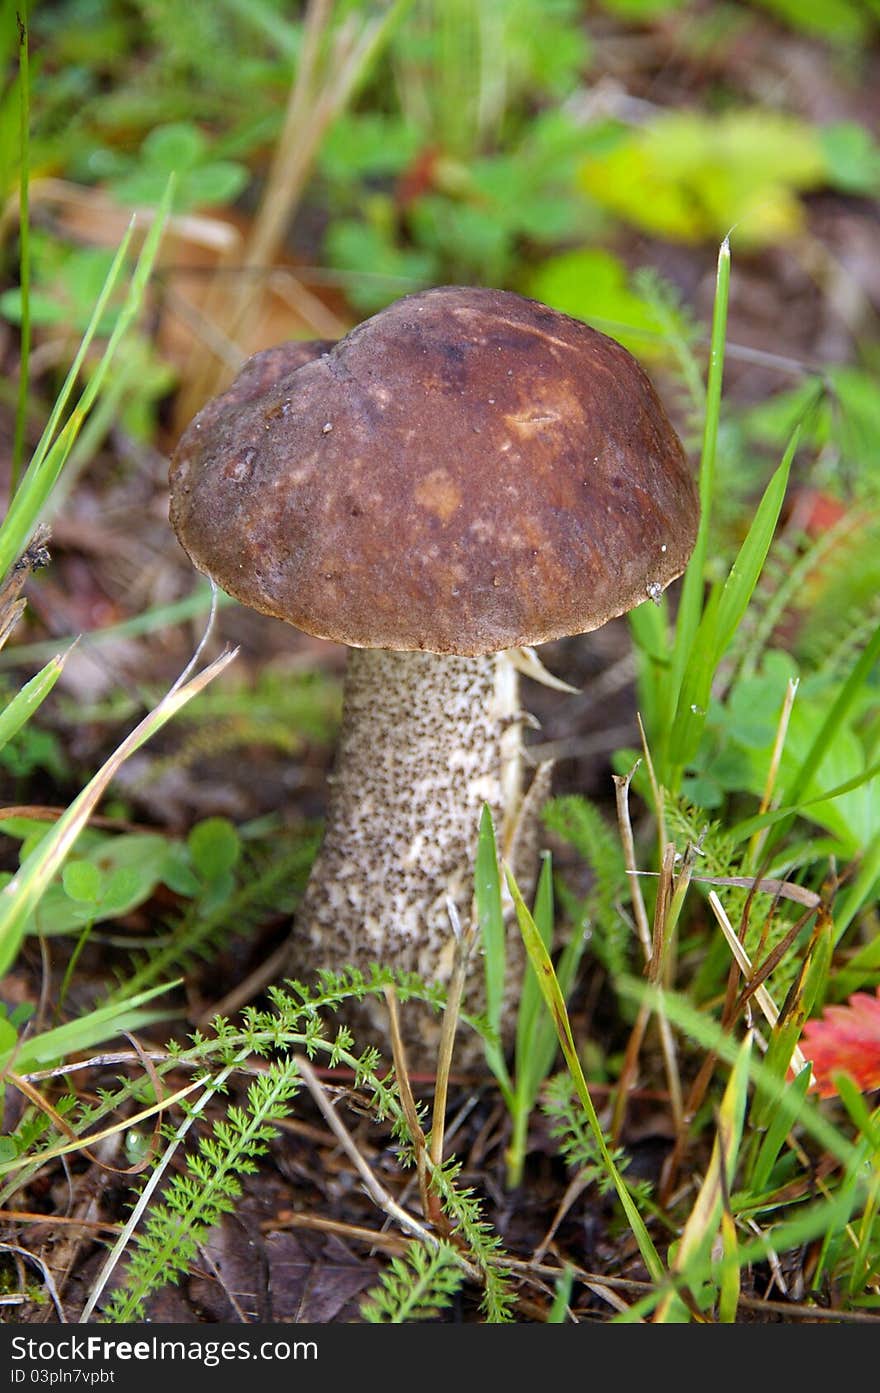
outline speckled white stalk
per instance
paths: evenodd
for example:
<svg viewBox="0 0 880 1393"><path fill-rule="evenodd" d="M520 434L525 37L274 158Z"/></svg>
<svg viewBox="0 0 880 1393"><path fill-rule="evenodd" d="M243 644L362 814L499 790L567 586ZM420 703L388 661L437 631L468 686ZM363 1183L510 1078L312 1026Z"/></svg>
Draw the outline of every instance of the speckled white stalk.
<svg viewBox="0 0 880 1393"><path fill-rule="evenodd" d="M453 939L447 902L451 897L464 924L469 923L473 891L473 868L481 809L486 802L492 810L499 844L511 855L515 872L527 892L534 881L538 829L523 826L521 717L516 669L506 653L477 657L441 656L418 652L351 649L346 673L342 726L330 796L325 836L293 927L289 974L309 980L319 968L376 962L420 974L426 981L447 981L453 960ZM410 1005L406 1009L407 1039L429 1045L437 1039L437 1016ZM518 932L512 927L509 937L513 970L509 994L514 1005L523 958ZM465 1005L481 1010L481 962L472 962Z"/></svg>

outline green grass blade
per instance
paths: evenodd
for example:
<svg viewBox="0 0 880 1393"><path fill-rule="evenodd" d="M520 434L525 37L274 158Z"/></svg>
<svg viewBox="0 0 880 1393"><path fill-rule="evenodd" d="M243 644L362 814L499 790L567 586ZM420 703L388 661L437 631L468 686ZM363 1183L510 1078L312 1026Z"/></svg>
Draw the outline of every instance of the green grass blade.
<svg viewBox="0 0 880 1393"><path fill-rule="evenodd" d="M190 682L172 689L153 711L139 723L74 800L0 893L0 977L6 972L14 961L28 920L54 875L60 868L121 764L159 730L184 705L225 668L235 655L235 651L224 654Z"/></svg>
<svg viewBox="0 0 880 1393"><path fill-rule="evenodd" d="M146 237L124 301L102 356L64 426L59 429L60 419L90 345L119 276L134 228L132 223L117 252L75 358L31 462L0 529L0 576L4 575L17 556L21 554L73 446L84 421L102 387L120 342L139 312L167 219L174 180L169 180L163 202Z"/></svg>
<svg viewBox="0 0 880 1393"><path fill-rule="evenodd" d="M796 429L781 462L764 493L751 526L723 587L716 592L696 630L691 658L683 677L670 740L669 765L679 770L691 760L696 752L705 724L712 684L717 667L735 634L761 573L776 527L783 502L799 433Z"/></svg>
<svg viewBox="0 0 880 1393"><path fill-rule="evenodd" d="M529 1088L535 1067L535 1033L536 1025L543 1011L543 1001L537 979L530 969L524 975L517 1019L515 1052L517 1092L522 1084ZM552 865L550 854L544 853L534 902L533 915L536 926L547 951L551 950L554 919Z"/></svg>
<svg viewBox="0 0 880 1393"><path fill-rule="evenodd" d="M855 1081L847 1074L836 1073L833 1078L838 1095L850 1118L871 1149L873 1160L880 1154L880 1117L870 1111L863 1095Z"/></svg>
<svg viewBox="0 0 880 1393"><path fill-rule="evenodd" d="M146 1023L165 1017L167 1013L148 1012L143 1009L146 1004L179 985L182 978L174 981L158 985L131 998L100 1007L77 1019L28 1038L0 1055L0 1073L11 1065L17 1073L23 1073L49 1065L74 1053L90 1049L124 1030L133 1030Z"/></svg>
<svg viewBox="0 0 880 1393"><path fill-rule="evenodd" d="M554 1299L546 1318L546 1323L565 1323L568 1314L574 1282L574 1270L570 1267L565 1267L561 1275L556 1279Z"/></svg>
<svg viewBox="0 0 880 1393"><path fill-rule="evenodd" d="M70 649L66 654L56 656L18 691L0 713L0 750L29 719L52 689L61 673Z"/></svg>
<svg viewBox="0 0 880 1393"><path fill-rule="evenodd" d="M606 1171L614 1186L646 1266L653 1280L661 1283L664 1279L664 1268L629 1190L610 1153L582 1070L573 1038L563 996L549 955L532 916L527 908L512 873L507 868L506 876L509 889L514 901L518 922L527 953L538 980L543 996L555 1025L561 1048Z"/></svg>
<svg viewBox="0 0 880 1393"><path fill-rule="evenodd" d="M475 863L474 883L477 918L483 946L487 1018L496 1036L496 1041L500 1039L506 963L506 934L502 901L501 883L494 828L490 808L485 804L482 809ZM486 1059L497 1079L506 1087L510 1088L510 1079L499 1043L485 1041Z"/></svg>
<svg viewBox="0 0 880 1393"><path fill-rule="evenodd" d="M18 645L14 648L0 651L0 671L5 667L19 667L36 662L43 662L52 657L60 643L77 641L84 648L115 642L122 638L140 637L208 613L212 605L212 598L215 594L217 610L239 603L221 590L213 591L209 581L200 582L193 591L181 600L153 607L118 623L63 638Z"/></svg>
<svg viewBox="0 0 880 1393"><path fill-rule="evenodd" d="M683 579L669 677L670 718L678 705L678 695L688 667L702 612L704 576L715 489L717 445L720 416L730 278L730 239L725 238L719 250L711 336L704 425L699 476L699 489L701 516L694 551Z"/></svg>
<svg viewBox="0 0 880 1393"><path fill-rule="evenodd" d="M30 298L31 279L29 186L30 168L30 109L29 43L26 17L23 11L16 14L19 36L20 149L21 154L19 190L19 259L21 306L18 396L15 423L9 492L10 500L14 496L22 469L27 418L31 335Z"/></svg>
<svg viewBox="0 0 880 1393"><path fill-rule="evenodd" d="M528 1122L541 1084L550 1068L557 1045L555 1031L544 1006L539 984L531 965L526 963L517 1018L515 1050L515 1084L510 1106L512 1115L511 1139L507 1154L507 1184L510 1189L518 1188L522 1180L528 1133ZM552 865L550 853L545 852L535 897L533 916L538 933L548 953L552 947L554 920Z"/></svg>
<svg viewBox="0 0 880 1393"><path fill-rule="evenodd" d="M539 1087L550 1071L559 1046L556 1030L552 1019L546 1010L541 1009L536 1017L530 1058L530 1070L532 1077L529 1085L532 1091L529 1107L533 1106ZM556 976L563 999L567 1003L586 944L584 933L573 932L564 946L556 967ZM536 981L534 973L529 971L529 979Z"/></svg>
<svg viewBox="0 0 880 1393"><path fill-rule="evenodd" d="M654 1011L665 1013L670 1022L704 1048L731 1064L736 1062L739 1042L721 1028L714 1019L695 1007L679 993L657 988L649 983L632 978L619 978L616 985L621 995L647 1005ZM796 1122L801 1131L809 1133L819 1145L832 1154L846 1167L854 1162L855 1149L814 1104L807 1101L796 1111L796 1100L779 1093L778 1075L760 1060L752 1058L749 1071L755 1084L778 1096L776 1106L788 1116L791 1126Z"/></svg>
<svg viewBox="0 0 880 1393"><path fill-rule="evenodd" d="M761 1193L768 1188L772 1171L786 1139L790 1134L808 1090L812 1070L805 1067L785 1089L788 1095L785 1106L773 1109L769 1125L761 1142L756 1159L747 1179L749 1191L753 1194Z"/></svg>
<svg viewBox="0 0 880 1393"><path fill-rule="evenodd" d="M866 1177L862 1173L869 1156L869 1146L864 1142L858 1149L859 1164L851 1167L843 1177L828 1208L828 1215L815 1237L822 1235L822 1242L812 1281L819 1287L826 1273L833 1274L837 1267L840 1253L844 1244L845 1230L858 1206ZM774 1244L778 1235L774 1233Z"/></svg>
<svg viewBox="0 0 880 1393"><path fill-rule="evenodd" d="M848 780L808 799L803 799L796 804L788 804L763 814L759 814L735 824L727 834L734 844L747 840L757 831L786 820L790 823L793 819L815 805L825 803L852 791L856 790L880 775L880 761L877 761L859 774Z"/></svg>
<svg viewBox="0 0 880 1393"><path fill-rule="evenodd" d="M836 903L834 915L836 930L836 939L840 940L858 913L874 898L875 888L880 880L880 832L869 844L864 851L857 875L849 887Z"/></svg>
<svg viewBox="0 0 880 1393"><path fill-rule="evenodd" d="M671 726L670 690L669 672L670 666L670 639L668 621L668 605L662 595L659 604L648 602L638 605L627 617L637 659L638 705L644 726L652 741Z"/></svg>
<svg viewBox="0 0 880 1393"><path fill-rule="evenodd" d="M22 552L48 499L53 480L44 473L45 461L59 428L60 421L99 324L119 277L134 229L133 221L115 256L76 354L24 477L12 500L0 531L0 578L4 575L12 563Z"/></svg>

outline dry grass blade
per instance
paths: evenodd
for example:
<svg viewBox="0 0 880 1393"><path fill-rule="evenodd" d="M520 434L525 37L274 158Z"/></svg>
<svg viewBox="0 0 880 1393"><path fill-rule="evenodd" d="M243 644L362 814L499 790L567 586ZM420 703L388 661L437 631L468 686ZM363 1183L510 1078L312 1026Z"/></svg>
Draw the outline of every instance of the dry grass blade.
<svg viewBox="0 0 880 1393"><path fill-rule="evenodd" d="M0 1173L5 1173L31 1165L40 1166L53 1159L93 1147L98 1143L123 1131L128 1131L184 1099L203 1083L203 1078L192 1082L154 1104L133 1115L98 1132L54 1146L34 1155L19 1158L3 1164Z"/></svg>
<svg viewBox="0 0 880 1393"><path fill-rule="evenodd" d="M821 895L795 883L771 878L762 878L731 876L718 876L691 874L690 879L696 882L734 888L741 888L768 894L800 904L812 910L817 909L821 903ZM628 869L628 874L643 877L657 877L658 872L632 871Z"/></svg>
<svg viewBox="0 0 880 1393"><path fill-rule="evenodd" d="M452 900L447 898L447 907L455 938L455 950L451 975L449 980L439 1042L430 1145L430 1159L434 1166L442 1166L446 1107L455 1036L457 1029L468 961L479 931L476 916L472 915L472 921L465 934L457 910Z"/></svg>
<svg viewBox="0 0 880 1393"><path fill-rule="evenodd" d="M639 881L635 858L635 846L629 810L629 788L639 762L624 776L614 776L618 825L627 873L630 877L632 905L647 972L651 980L659 981L664 959L663 949L667 912L673 896L672 870L675 856L674 847L666 841L660 820L662 857L661 888L656 901L654 927L652 931ZM626 1102L636 1074L638 1059L651 1011L642 1005L629 1037L615 1100L610 1129L612 1138L619 1138L625 1118ZM682 1096L674 1039L667 1021L661 1015L659 1026L671 1104L677 1130L680 1136L684 1122ZM648 749L642 732L646 759L655 793L658 819L662 816L662 800L655 782Z"/></svg>
<svg viewBox="0 0 880 1393"><path fill-rule="evenodd" d="M632 878L631 887L631 896L636 925L646 964L651 964L651 929L639 881L635 855L635 846L630 814L628 797L631 781L639 766L638 760L625 776L613 776L615 789L618 824L627 872Z"/></svg>
<svg viewBox="0 0 880 1393"><path fill-rule="evenodd" d="M404 1043L400 1028L398 999L394 987L388 983L383 990L388 1008L392 1053L403 1111L413 1145L419 1190L423 1213L433 1224L442 1223L443 1216L438 1197L430 1191L428 1171L428 1142L421 1124L411 1085Z"/></svg>
<svg viewBox="0 0 880 1393"><path fill-rule="evenodd" d="M714 891L709 894L709 902L735 960L747 982L753 971L751 960L734 929L718 896ZM778 1024L780 1013L767 988L762 985L756 988L753 995L765 1018L772 1029ZM807 1062L799 1047L795 1046L792 1055L791 1066L797 1074L805 1067Z"/></svg>
<svg viewBox="0 0 880 1393"><path fill-rule="evenodd" d="M216 295L207 309L213 332L227 341L245 342L262 309L262 295L254 293L252 271L271 269L303 193L323 141L338 116L343 112L361 78L394 22L400 4L394 4L380 17L347 16L333 27L334 0L309 0L305 13L302 45L282 128L272 160L263 195L238 270L244 272L231 290L219 277ZM188 389L179 395L177 421L183 425L226 381L226 366L217 360L203 337L208 352L190 373Z"/></svg>

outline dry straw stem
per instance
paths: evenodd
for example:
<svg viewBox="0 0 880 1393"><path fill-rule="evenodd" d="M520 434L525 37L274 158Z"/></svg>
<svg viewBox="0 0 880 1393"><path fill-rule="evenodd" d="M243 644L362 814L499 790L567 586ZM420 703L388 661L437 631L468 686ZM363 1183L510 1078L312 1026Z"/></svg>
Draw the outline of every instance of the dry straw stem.
<svg viewBox="0 0 880 1393"><path fill-rule="evenodd" d="M455 954L447 990L447 997L443 1015L439 1042L432 1119L430 1158L432 1165L438 1167L442 1164L445 1129L445 1118L453 1050L470 954L478 934L477 915L473 912L468 930L464 931L454 902L448 897L447 907L455 938Z"/></svg>
<svg viewBox="0 0 880 1393"><path fill-rule="evenodd" d="M711 890L708 897L709 902L734 958L744 978L748 981L753 972L753 967L749 956L736 933L716 892ZM775 1028L779 1020L779 1011L766 987L762 985L755 989L753 995L771 1029ZM799 1047L795 1045L790 1066L798 1074L808 1063Z"/></svg>
<svg viewBox="0 0 880 1393"><path fill-rule="evenodd" d="M763 1011L767 1007L778 1021L779 1014L763 982L790 946L812 913L821 907L821 898L814 893L791 883L742 877L695 877L695 880L747 889L753 894L760 891L805 904L807 911L762 964L756 973L738 935L733 928L717 894L710 892L709 901L733 954L721 1018L722 1029L729 1031L740 1012L753 995ZM688 1126L702 1104L717 1061L716 1053L710 1051L704 1059L690 1089L685 1107L685 1117ZM685 1144L686 1133L678 1138L664 1165L662 1197L668 1197L674 1187ZM795 1046L790 1067L800 1070L805 1062L801 1050ZM745 976L746 986L743 992L737 993L738 974ZM771 1027L775 1022L768 1017Z"/></svg>
<svg viewBox="0 0 880 1393"><path fill-rule="evenodd" d="M36 1155L24 1156L4 1165L3 1173L27 1166L40 1166L49 1161L76 1152L85 1150L108 1138L130 1130L181 1101L204 1083L204 1079L198 1079L184 1086L138 1113L84 1138L78 1138L52 1147ZM89 1060L73 1066L79 1068L93 1067L95 1060ZM62 1071L45 1071L54 1075ZM46 1077L44 1072L38 1077ZM125 1059L125 1055L118 1058Z"/></svg>
<svg viewBox="0 0 880 1393"><path fill-rule="evenodd" d="M741 1135L745 1103L751 1040L750 1034L743 1043L720 1107L717 1130L708 1168L694 1205L683 1230L669 1273L674 1283L677 1278L687 1279L688 1263L699 1260L701 1253L710 1246L719 1225L723 1226L725 1215L729 1215L729 1193L735 1170ZM655 1322L680 1319L677 1309L682 1297L671 1289L662 1298L655 1313Z"/></svg>
<svg viewBox="0 0 880 1393"><path fill-rule="evenodd" d="M391 1194L381 1185L364 1159L329 1098L326 1089L306 1059L296 1055L295 1062L299 1073L327 1123L360 1176L371 1199L405 1231L432 1248L436 1248L438 1244L436 1236L398 1204ZM458 1262L470 1280L480 1283L480 1275L476 1268L460 1255L456 1254Z"/></svg>
<svg viewBox="0 0 880 1393"><path fill-rule="evenodd" d="M389 984L383 988L388 1009L392 1054L404 1115L413 1145L418 1184L423 1213L435 1225L443 1219L438 1197L430 1191L428 1169L428 1142L420 1121L411 1086L404 1043L400 1027L399 1010L395 988Z"/></svg>
<svg viewBox="0 0 880 1393"><path fill-rule="evenodd" d="M306 10L301 51L289 96L284 122L272 160L263 195L238 267L242 274L231 284L229 276L219 275L214 296L208 299L205 314L212 324L211 334L225 341L245 341L261 313L262 297L254 292L254 279L250 272L268 270L274 263L308 180L324 137L344 108L403 4L398 0L384 14L367 20L351 14L330 34L334 0L309 0ZM228 380L227 363L217 359L209 342L203 337L204 352L196 359L187 389L180 394L177 413L179 423L187 423L208 398L216 394Z"/></svg>

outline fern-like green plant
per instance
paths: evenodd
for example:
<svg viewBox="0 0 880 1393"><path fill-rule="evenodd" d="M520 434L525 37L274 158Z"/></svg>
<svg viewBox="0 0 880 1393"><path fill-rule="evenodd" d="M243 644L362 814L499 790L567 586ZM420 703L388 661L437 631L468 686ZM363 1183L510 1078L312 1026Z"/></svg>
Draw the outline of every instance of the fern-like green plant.
<svg viewBox="0 0 880 1393"><path fill-rule="evenodd" d="M542 1110L551 1121L550 1135L559 1142L559 1153L571 1170L579 1171L585 1183L595 1183L603 1196L615 1196L615 1187L598 1149L595 1138L577 1098L569 1075L561 1073L548 1082L542 1101ZM649 1181L629 1182L629 1190L635 1200L642 1208L650 1195L651 1186ZM623 1147L608 1148L619 1173L624 1174L631 1161Z"/></svg>
<svg viewBox="0 0 880 1393"><path fill-rule="evenodd" d="M360 1308L363 1319L368 1323L402 1323L435 1319L449 1305L462 1285L463 1273L456 1252L449 1244L441 1242L432 1247L412 1241L403 1258L393 1257L389 1266L381 1275L379 1284L368 1292Z"/></svg>
<svg viewBox="0 0 880 1393"><path fill-rule="evenodd" d="M454 1224L457 1236L465 1247L471 1259L479 1268L485 1286L480 1306L489 1323L507 1323L511 1321L515 1294L503 1265L503 1242L483 1215L482 1202L472 1187L462 1188L458 1184L462 1168L462 1164L453 1158L432 1171L432 1184L439 1196L445 1213Z"/></svg>
<svg viewBox="0 0 880 1393"><path fill-rule="evenodd" d="M257 1170L257 1160L266 1150L276 1131L274 1123L285 1114L300 1085L294 1061L282 1059L271 1064L249 1087L245 1108L230 1104L223 1119L215 1121L211 1135L200 1138L197 1149L188 1155L186 1169L174 1175L160 1200L149 1211L143 1229L137 1232L123 1282L111 1295L104 1316L111 1322L122 1323L143 1320L146 1301L157 1289L186 1275L208 1230L234 1208L242 1190L241 1177Z"/></svg>

